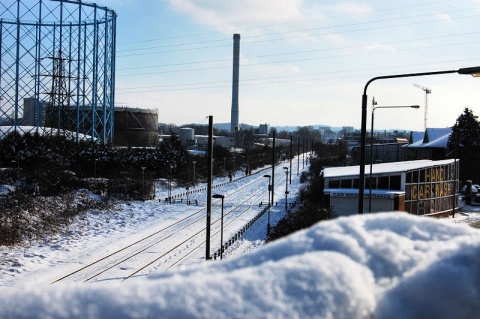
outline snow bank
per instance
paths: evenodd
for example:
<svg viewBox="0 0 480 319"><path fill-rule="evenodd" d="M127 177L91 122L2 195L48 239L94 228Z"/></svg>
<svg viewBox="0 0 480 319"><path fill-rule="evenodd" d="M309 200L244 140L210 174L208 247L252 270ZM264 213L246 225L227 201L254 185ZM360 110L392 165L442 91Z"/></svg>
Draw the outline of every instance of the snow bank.
<svg viewBox="0 0 480 319"><path fill-rule="evenodd" d="M0 318L7 318L314 318L480 318L480 232L463 224L456 224L399 213L385 213L372 215L346 217L318 224L311 228L265 246L245 255L220 262L214 261L177 271L156 274L127 281L123 284L87 284L68 286L57 284L46 287L2 288L0 295Z"/></svg>

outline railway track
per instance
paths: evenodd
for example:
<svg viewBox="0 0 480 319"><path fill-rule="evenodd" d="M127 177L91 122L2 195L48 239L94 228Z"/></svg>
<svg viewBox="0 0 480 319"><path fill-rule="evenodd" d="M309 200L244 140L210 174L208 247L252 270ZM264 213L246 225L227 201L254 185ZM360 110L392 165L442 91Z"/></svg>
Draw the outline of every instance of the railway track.
<svg viewBox="0 0 480 319"><path fill-rule="evenodd" d="M173 221L168 225L162 227L152 233L101 258L88 262L83 266L58 278L51 283L66 282L89 282L122 281L138 276L143 276L154 270L167 270L182 264L200 262L205 255L204 249L206 240L206 226L205 222L206 208L198 209L177 221ZM259 203L266 200L268 195L266 191L268 182L260 173L252 177L252 181L228 193L225 188L224 209L224 234L234 233L244 225L261 210ZM218 204L220 200L214 200L212 204L211 243L219 243L212 245L211 251L217 250L220 245L219 241L221 208ZM279 170L275 177L278 182L277 185L282 185L285 181L285 173ZM222 188L215 190L221 192Z"/></svg>

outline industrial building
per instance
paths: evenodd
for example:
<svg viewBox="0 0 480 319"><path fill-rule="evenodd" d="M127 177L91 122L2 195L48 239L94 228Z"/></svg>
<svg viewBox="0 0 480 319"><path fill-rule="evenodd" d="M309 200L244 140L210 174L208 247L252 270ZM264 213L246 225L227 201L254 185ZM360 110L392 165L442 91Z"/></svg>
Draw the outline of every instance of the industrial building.
<svg viewBox="0 0 480 319"><path fill-rule="evenodd" d="M114 123L115 123L113 144L116 146L137 147L150 147L158 145L158 110L154 109L147 109L128 107L115 107L114 112Z"/></svg>
<svg viewBox="0 0 480 319"><path fill-rule="evenodd" d="M370 196L370 182L368 165L366 169L366 182L364 208L364 212L369 212L371 197L371 212L402 211L417 215L424 215L443 216L452 214L453 210L457 208L458 202L459 160L450 159L438 161L424 160L385 163L372 165L372 184ZM359 175L359 166L358 166L337 167L325 168L321 173L324 185L323 191L325 204L337 215L342 216L358 213Z"/></svg>

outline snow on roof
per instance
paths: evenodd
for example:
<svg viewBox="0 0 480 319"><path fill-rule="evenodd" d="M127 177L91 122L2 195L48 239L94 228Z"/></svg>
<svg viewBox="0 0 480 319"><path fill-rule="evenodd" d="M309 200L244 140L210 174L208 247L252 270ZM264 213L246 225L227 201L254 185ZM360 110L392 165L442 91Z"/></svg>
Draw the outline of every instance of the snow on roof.
<svg viewBox="0 0 480 319"><path fill-rule="evenodd" d="M404 147L411 148L446 148L451 132L451 128L427 128L424 135L423 140L419 139L410 144Z"/></svg>
<svg viewBox="0 0 480 319"><path fill-rule="evenodd" d="M324 188L324 193L334 193L353 194L358 194L359 190L355 188L349 189L351 188L326 188L325 190ZM371 190L372 194L379 195L388 195L393 194L391 195L400 194L405 194L405 191L393 190L373 189Z"/></svg>
<svg viewBox="0 0 480 319"><path fill-rule="evenodd" d="M449 159L445 160L436 161L428 160L421 160L409 161L395 162L376 164L372 164L372 174L398 173L416 169L430 167L438 165L443 165L452 163L455 159ZM354 166L324 168L322 172L324 178L342 177L349 176L359 176L359 165ZM365 172L369 174L370 172L370 165L365 165Z"/></svg>
<svg viewBox="0 0 480 319"><path fill-rule="evenodd" d="M434 140L430 140L430 142L424 144L424 147L437 148L446 148L450 137L450 133L443 135Z"/></svg>
<svg viewBox="0 0 480 319"><path fill-rule="evenodd" d="M451 128L427 128L425 136L424 142L427 143L442 137L451 133Z"/></svg>
<svg viewBox="0 0 480 319"><path fill-rule="evenodd" d="M411 144L415 143L420 142L422 143L424 138L425 132L423 131L412 131L410 135L409 143Z"/></svg>

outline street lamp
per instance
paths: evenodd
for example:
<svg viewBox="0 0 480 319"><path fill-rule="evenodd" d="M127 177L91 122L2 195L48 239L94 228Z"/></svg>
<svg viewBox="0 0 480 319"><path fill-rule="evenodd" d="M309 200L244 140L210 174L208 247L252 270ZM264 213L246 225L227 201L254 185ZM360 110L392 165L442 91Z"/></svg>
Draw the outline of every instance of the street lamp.
<svg viewBox="0 0 480 319"><path fill-rule="evenodd" d="M366 83L362 97L361 131L360 165L359 184L358 214L363 214L364 193L365 187L365 162L366 140L366 127L367 105L367 91L369 84L376 80L410 77L433 75L437 75L453 73L464 74L469 74L475 77L480 77L480 66L475 67L463 68L456 70L450 70L431 72L414 73L404 74L390 75L375 77L371 79Z"/></svg>
<svg viewBox="0 0 480 319"><path fill-rule="evenodd" d="M286 182L285 199L285 210L288 211L288 180L289 168L287 167L283 167L284 171L285 169L286 177Z"/></svg>
<svg viewBox="0 0 480 319"><path fill-rule="evenodd" d="M193 188L195 188L195 178L196 180L195 171L195 167L196 161L192 161L193 165Z"/></svg>
<svg viewBox="0 0 480 319"><path fill-rule="evenodd" d="M223 249L223 221L224 203L224 195L216 194L215 194L211 196L213 197L211 198L221 199L222 206L221 207L221 228L220 245L221 243L220 250L220 258L222 261Z"/></svg>
<svg viewBox="0 0 480 319"><path fill-rule="evenodd" d="M372 203L372 176L373 160L374 130L374 112L376 109L385 108L410 108L419 109L420 107L419 105L401 106L377 106L376 107L377 103L373 97L372 104L371 126L370 153L370 169L369 190L369 213L371 213Z"/></svg>
<svg viewBox="0 0 480 319"><path fill-rule="evenodd" d="M266 175L262 176L269 179L268 186L268 214L267 231L267 236L269 235L270 231L270 206L271 208L270 201L271 184L270 183L271 179L271 175L266 174Z"/></svg>
<svg viewBox="0 0 480 319"><path fill-rule="evenodd" d="M172 187L173 171L173 165L170 165L170 171L169 188L168 194L169 200L169 204L173 203L172 202Z"/></svg>
<svg viewBox="0 0 480 319"><path fill-rule="evenodd" d="M142 192L143 192L142 196L144 199L145 195L145 170L147 168L143 166L141 167L142 171L142 186L143 184L142 189L143 189Z"/></svg>

